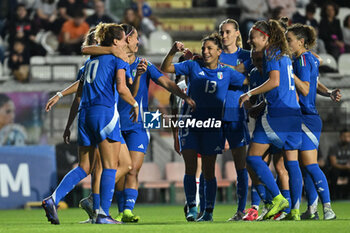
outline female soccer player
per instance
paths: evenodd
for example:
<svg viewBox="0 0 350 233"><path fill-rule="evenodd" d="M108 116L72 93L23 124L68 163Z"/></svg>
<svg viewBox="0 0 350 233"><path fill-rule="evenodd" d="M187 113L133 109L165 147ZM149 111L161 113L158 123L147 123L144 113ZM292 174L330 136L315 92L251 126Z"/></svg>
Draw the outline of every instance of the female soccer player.
<svg viewBox="0 0 350 233"><path fill-rule="evenodd" d="M302 117L302 144L300 150L300 154L303 167L302 168L305 189L308 200L308 211L302 215L303 219L318 219L317 206L318 193L323 204L324 220L331 220L337 218L331 207L329 188L327 180L324 174L320 168L317 161L317 152L319 145L319 140L322 128L322 121L316 109L316 99L317 89L319 60L308 51L313 48L316 43L316 32L312 27L300 24L296 24L287 28L287 39L290 49L294 56L293 68L296 76L295 82L299 95L299 102L301 107Z"/></svg>
<svg viewBox="0 0 350 233"><path fill-rule="evenodd" d="M223 120L224 135L230 147L235 164L237 175L237 186L238 208L235 214L227 221L238 221L243 219L248 191L248 175L246 167L246 145L248 145L250 140L246 113L244 109L239 107L238 99L243 93L247 91L245 87L240 88L230 88L227 94L225 105L225 110ZM250 60L250 55L249 51L242 49L242 40L237 21L230 19L226 19L219 25L219 32L222 38L223 51L220 56L220 62L233 66L237 66L247 60Z"/></svg>
<svg viewBox="0 0 350 233"><path fill-rule="evenodd" d="M252 96L264 93L267 101L267 113L258 119L256 125L248 153L247 161L262 182L273 195L272 206L268 213L263 218L268 219L289 206L288 202L281 194L271 172L266 164L261 157L272 144L285 150L286 156L286 167L290 176L289 183L291 192L292 206L291 212L294 219L300 220L299 210L302 188L302 177L298 161L298 151L301 141L301 118L300 107L298 103L294 84L292 64L288 56L289 52L285 35L278 22L274 20L256 22L250 31L248 41L255 51L264 51L264 77L264 83L258 87L242 95L239 101L241 106Z"/></svg>
<svg viewBox="0 0 350 233"><path fill-rule="evenodd" d="M87 176L91 171L91 159L94 155L96 145L98 145L102 160L103 171L101 177L101 197L99 215L97 216L96 223L103 224L117 224L119 223L109 216L109 209L114 191L114 187L116 170L120 148L120 142L122 138L119 129L118 114L115 101L118 94L130 104L134 106L132 118L137 121L139 111L138 105L125 85L125 72L129 65L120 59L110 55L93 57L85 64L86 68L84 74L85 77L84 82L79 84L78 95L82 97L80 106L80 110L78 124L79 162L79 166L68 173L51 196L43 200L43 206L45 210L49 221L53 224L59 224L56 208L58 203L79 181ZM125 46L125 34L123 28L114 24L107 25L99 25L96 30L96 34L100 39L101 45L110 46ZM113 91L116 85L117 92Z"/></svg>
<svg viewBox="0 0 350 233"><path fill-rule="evenodd" d="M121 129L123 136L129 149L132 161L132 168L126 177L124 190L120 190L120 186L123 187L123 185L118 185L117 197L120 215L119 213L118 219L121 219L126 222L138 221L132 212L138 195L138 173L141 168L149 142L149 132L144 128L141 116L136 124L131 121L129 116L130 108L126 102L122 100L119 101L118 106L120 115ZM166 77L151 63L146 60L136 56L138 49L138 34L135 28L129 25L123 24L122 26L127 36L127 40L128 48L130 48L129 61L132 78L132 92L136 100L140 105L140 113L142 117L144 111L148 111L148 91L149 83L151 79L155 82L174 94L185 100L191 107L195 108L195 103L192 99L182 92L180 88L172 81ZM96 46L92 47L87 47L83 48L83 53L88 54L109 54L115 52L114 48ZM136 72L137 68L140 63L146 64L146 72L140 76L136 76Z"/></svg>
<svg viewBox="0 0 350 233"><path fill-rule="evenodd" d="M189 60L181 63L171 64L176 53L185 50L183 43L176 41L162 62L161 69L165 72L188 76L188 87L187 92L196 102L196 110L190 112L190 107L186 103L183 108L183 114L186 116L192 114L191 118L185 117L181 119L186 122L193 121L197 121L194 126L188 126L180 129L179 133L181 145L181 150L185 163L185 168L184 185L187 204L189 208L187 215L187 221L195 221L197 215L197 211L195 198L196 192L196 187L195 176L197 168L197 153L201 154L202 160L202 170L206 184L205 192L206 200L206 208L204 214L196 221L212 221L217 185L215 175L215 167L216 155L223 152L224 144L224 138L221 123L224 103L227 92L230 85L240 87L243 85L245 78L242 74L228 67L218 63L222 48L220 35L214 34L204 38L202 41L202 54L203 60ZM214 127L200 128L197 123L209 119L219 120L219 124Z"/></svg>

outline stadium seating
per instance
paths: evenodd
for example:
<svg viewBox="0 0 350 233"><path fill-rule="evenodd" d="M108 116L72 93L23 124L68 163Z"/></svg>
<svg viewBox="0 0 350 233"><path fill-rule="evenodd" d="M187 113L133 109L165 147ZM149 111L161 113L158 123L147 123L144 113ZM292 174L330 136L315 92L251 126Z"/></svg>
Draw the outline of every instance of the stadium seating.
<svg viewBox="0 0 350 233"><path fill-rule="evenodd" d="M183 179L185 172L185 164L182 162L169 162L171 163L167 163L165 167L166 175L166 180L170 182L170 203L174 204L176 201L176 188L183 188Z"/></svg>
<svg viewBox="0 0 350 233"><path fill-rule="evenodd" d="M332 55L328 54L319 54L319 55L322 59L323 60L323 64L321 65L325 65L330 67L334 69L334 70L338 70L338 68L337 63L335 59Z"/></svg>
<svg viewBox="0 0 350 233"><path fill-rule="evenodd" d="M350 54L345 54L347 53L343 54L339 57L338 63L339 73L343 75L348 75L349 77L350 73Z"/></svg>
<svg viewBox="0 0 350 233"><path fill-rule="evenodd" d="M142 165L138 177L139 184L139 189L153 189L157 191L160 191L162 203L166 202L166 192L170 187L170 182L162 178L161 172L158 165L156 163L152 162L147 162Z"/></svg>
<svg viewBox="0 0 350 233"><path fill-rule="evenodd" d="M138 180L142 188L169 188L170 186L170 182L162 178L160 170L157 164L153 162L148 162L143 164L141 169L139 173Z"/></svg>
<svg viewBox="0 0 350 233"><path fill-rule="evenodd" d="M191 8L192 6L192 0L148 0L147 3L153 8L180 8L178 9L187 8Z"/></svg>
<svg viewBox="0 0 350 233"><path fill-rule="evenodd" d="M148 53L151 54L165 54L171 49L172 45L172 39L170 35L166 32L162 30L158 30L151 33L149 39L149 49Z"/></svg>

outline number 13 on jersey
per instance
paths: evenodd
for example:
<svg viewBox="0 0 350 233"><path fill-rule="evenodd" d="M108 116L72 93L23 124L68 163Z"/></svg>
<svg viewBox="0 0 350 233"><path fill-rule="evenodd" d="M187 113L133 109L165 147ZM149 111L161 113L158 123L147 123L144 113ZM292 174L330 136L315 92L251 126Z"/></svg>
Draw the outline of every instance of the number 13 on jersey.
<svg viewBox="0 0 350 233"><path fill-rule="evenodd" d="M205 89L205 93L211 93L209 94L214 93L215 93L216 89L217 83L218 82L214 81L207 80L206 82Z"/></svg>

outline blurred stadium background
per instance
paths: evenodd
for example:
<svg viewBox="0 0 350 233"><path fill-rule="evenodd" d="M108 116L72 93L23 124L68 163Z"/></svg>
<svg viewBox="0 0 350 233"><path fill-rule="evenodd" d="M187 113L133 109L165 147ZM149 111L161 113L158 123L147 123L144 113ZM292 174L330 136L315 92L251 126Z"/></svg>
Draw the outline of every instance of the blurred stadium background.
<svg viewBox="0 0 350 233"><path fill-rule="evenodd" d="M75 80L77 72L87 58L77 54L61 55L57 48L59 41L54 33L43 31L42 38L37 41L45 50L45 56L31 55L28 66L28 80L21 82L17 81L14 73L9 67L11 50L9 36L5 31L0 43L4 53L3 60L0 64L0 92L10 97L15 105L15 119L10 131L0 131L0 209L22 208L29 202L39 201L51 192L56 185L77 161L77 127L75 122L72 128L71 145L64 145L62 137L73 96L64 97L48 114L43 110L47 100L58 91L68 86ZM147 2L152 14L144 17L154 26L151 31L143 33L139 55L158 65L175 40L182 41L191 51L200 53L201 38L217 29L220 22L228 17L239 21L242 10L238 0L149 0ZM184 203L182 181L184 170L182 159L173 149L173 142L170 131L153 130L147 155L139 177L141 186L138 203ZM322 155L319 159L325 169L329 166L327 159L329 147L337 143L339 131L349 126L350 112L350 54L343 53L337 60L329 54L323 52L324 65L319 79L330 88L340 88L343 100L339 103L333 103L327 98L318 96L318 108L324 124L323 133L321 137L320 150ZM230 152L225 152L222 156L218 156L217 167L217 175L219 188L218 202L231 203L236 200L234 184L236 183ZM164 114L169 112L169 93L152 83L150 89L150 109L160 109ZM133 2L129 0L105 0L105 12L118 22L122 22L124 12ZM82 184L69 195L66 200L70 206L77 206L79 200L89 193L90 181L88 177ZM350 1L335 1L340 5L339 18L341 22L350 12ZM295 12L305 15L305 5L311 1L295 1ZM6 12L2 12L4 22L10 21L10 12L16 14L12 4L17 1L10 1ZM18 1L25 3L30 16L34 18L36 10L32 4L36 0ZM94 1L86 1L86 15L95 14ZM315 19L320 22L320 8L322 1L312 1L317 5ZM23 137L21 145L6 145L16 141L15 137ZM347 181L339 184L348 187ZM243 40L247 39L244 35Z"/></svg>

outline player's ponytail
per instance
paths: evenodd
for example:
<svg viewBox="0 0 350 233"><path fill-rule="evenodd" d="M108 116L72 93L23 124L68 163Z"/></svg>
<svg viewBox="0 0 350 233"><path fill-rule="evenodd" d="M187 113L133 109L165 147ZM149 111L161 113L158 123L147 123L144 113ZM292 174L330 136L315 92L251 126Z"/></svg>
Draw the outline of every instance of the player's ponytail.
<svg viewBox="0 0 350 233"><path fill-rule="evenodd" d="M205 43L207 41L213 41L215 45L216 44L218 47L218 48L222 50L223 48L221 40L222 39L220 35L217 33L212 33L211 35L207 36L202 39L202 43Z"/></svg>
<svg viewBox="0 0 350 233"><path fill-rule="evenodd" d="M237 31L239 31L239 25L237 21L233 19L227 19L223 21L222 21L219 26L219 31L221 31L222 26L225 24L232 24ZM239 35L236 39L236 46L242 48L243 46L241 34L239 34Z"/></svg>
<svg viewBox="0 0 350 233"><path fill-rule="evenodd" d="M110 46L113 44L114 40L115 39L119 40L123 39L124 34L125 34L123 29L120 25L113 23L101 23L97 25L95 33L95 39L100 42L100 45L103 46Z"/></svg>
<svg viewBox="0 0 350 233"><path fill-rule="evenodd" d="M270 30L269 45L269 51L268 56L271 57L269 58L277 56L276 57L277 60L284 55L286 55L290 56L290 53L287 41L285 35L284 31L277 20L270 20L269 19L268 24ZM280 51L280 53L276 55L277 51Z"/></svg>
<svg viewBox="0 0 350 233"><path fill-rule="evenodd" d="M314 28L310 26L297 23L298 24L293 24L292 26L288 27L287 31L290 32L291 32L295 35L298 40L304 39L304 45L305 49L309 50L313 48L316 44L316 38L317 38L315 29Z"/></svg>

